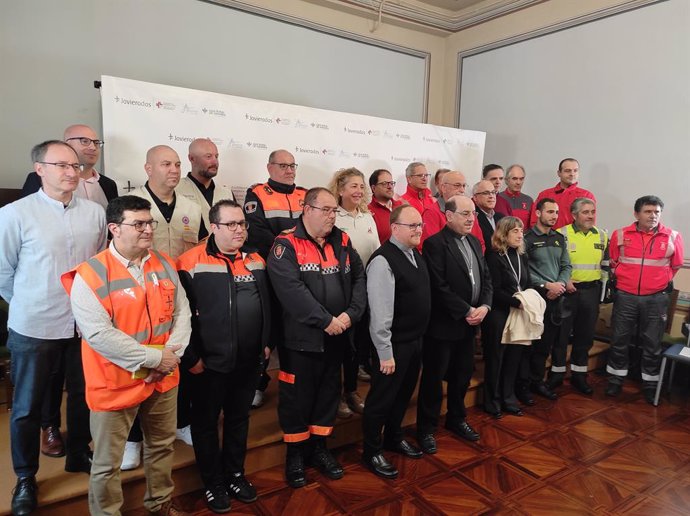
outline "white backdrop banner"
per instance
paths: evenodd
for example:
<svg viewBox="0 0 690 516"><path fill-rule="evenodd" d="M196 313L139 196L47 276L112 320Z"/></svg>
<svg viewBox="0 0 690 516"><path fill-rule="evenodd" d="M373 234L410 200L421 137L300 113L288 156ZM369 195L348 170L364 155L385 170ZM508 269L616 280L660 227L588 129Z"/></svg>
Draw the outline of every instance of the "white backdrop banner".
<svg viewBox="0 0 690 516"><path fill-rule="evenodd" d="M432 175L438 168L460 169L471 183L481 176L486 133L425 124L407 122L252 99L107 76L103 76L101 90L104 139L104 172L116 181L122 193L145 182L144 162L147 149L163 143L175 149L181 158L183 176L191 169L187 159L189 143L196 138L211 138L219 149L219 167L218 182L239 191L268 178L266 164L271 150L284 148L293 154L298 165L297 183L303 187L325 186L337 169L355 166L367 177L377 168L389 169L398 183L396 189L401 194L405 189L404 170L408 163L415 161L423 162Z"/></svg>

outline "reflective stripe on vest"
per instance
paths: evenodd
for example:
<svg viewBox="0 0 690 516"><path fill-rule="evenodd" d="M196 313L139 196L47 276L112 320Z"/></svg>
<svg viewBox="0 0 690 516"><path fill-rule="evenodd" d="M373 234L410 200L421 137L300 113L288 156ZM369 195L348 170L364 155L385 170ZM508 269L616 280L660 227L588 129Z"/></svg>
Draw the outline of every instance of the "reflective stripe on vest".
<svg viewBox="0 0 690 516"><path fill-rule="evenodd" d="M167 257L155 251L151 251L149 259L143 264L145 288L138 284L127 269L109 250L105 250L62 276L63 283L69 294L74 277L78 273L95 295L110 317L114 327L143 345L150 345L159 348L167 343L173 323L172 317L178 285L177 273ZM86 400L92 411L110 411L135 406L149 397L154 391L165 392L175 387L179 381L178 371L156 383L145 383L142 378L133 378L132 373L118 366L98 353L83 339L82 344L82 359L86 384Z"/></svg>

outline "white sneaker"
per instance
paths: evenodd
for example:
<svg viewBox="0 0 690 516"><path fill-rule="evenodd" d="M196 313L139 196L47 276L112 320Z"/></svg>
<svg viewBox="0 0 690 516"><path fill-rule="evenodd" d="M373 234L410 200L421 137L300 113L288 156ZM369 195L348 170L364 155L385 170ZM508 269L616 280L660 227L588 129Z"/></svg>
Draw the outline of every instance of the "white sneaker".
<svg viewBox="0 0 690 516"><path fill-rule="evenodd" d="M126 441L121 468L122 471L126 471L135 469L140 466L141 460L142 446L142 442L134 442Z"/></svg>
<svg viewBox="0 0 690 516"><path fill-rule="evenodd" d="M191 432L190 425L176 430L176 439L182 441L189 446L193 446L193 444Z"/></svg>
<svg viewBox="0 0 690 516"><path fill-rule="evenodd" d="M251 406L251 408L258 408L263 405L264 401L264 392L256 389L255 393Z"/></svg>

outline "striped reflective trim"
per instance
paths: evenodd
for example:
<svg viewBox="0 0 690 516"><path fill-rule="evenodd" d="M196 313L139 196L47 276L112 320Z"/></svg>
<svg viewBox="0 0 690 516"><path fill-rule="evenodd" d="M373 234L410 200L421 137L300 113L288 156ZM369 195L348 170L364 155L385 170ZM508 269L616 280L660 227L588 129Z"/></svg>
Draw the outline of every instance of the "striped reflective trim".
<svg viewBox="0 0 690 516"><path fill-rule="evenodd" d="M659 380L659 375L650 375L643 373L641 373L641 377L643 381L656 382L660 381Z"/></svg>
<svg viewBox="0 0 690 516"><path fill-rule="evenodd" d="M169 331L172 325L172 321L168 321L161 324L155 325L153 329L153 336L156 337L163 335Z"/></svg>
<svg viewBox="0 0 690 516"><path fill-rule="evenodd" d="M149 332L148 328L142 331L135 333L130 336L137 341L137 342L142 343L149 340Z"/></svg>
<svg viewBox="0 0 690 516"><path fill-rule="evenodd" d="M284 442L292 443L299 442L307 440L310 436L310 431L305 432L289 434L285 433L283 438Z"/></svg>
<svg viewBox="0 0 690 516"><path fill-rule="evenodd" d="M573 372L582 373L586 373L588 372L588 368L585 364L585 366L582 366L576 365L571 363L571 371Z"/></svg>
<svg viewBox="0 0 690 516"><path fill-rule="evenodd" d="M598 264L576 264L572 263L572 269L575 270L600 270L601 268L602 267Z"/></svg>
<svg viewBox="0 0 690 516"><path fill-rule="evenodd" d="M656 259L645 259L639 258L625 257L621 256L618 263L624 263L629 264L640 265L645 264L643 265L662 267L668 267L670 264L670 258Z"/></svg>
<svg viewBox="0 0 690 516"><path fill-rule="evenodd" d="M92 259L87 260L87 263L98 277L101 281L104 284L96 290L96 295L102 299L108 296L109 292L108 281L108 274L105 265L95 258L90 258Z"/></svg>
<svg viewBox="0 0 690 516"><path fill-rule="evenodd" d="M554 373L565 373L566 371L566 366L556 366L552 365L551 367L551 371Z"/></svg>
<svg viewBox="0 0 690 516"><path fill-rule="evenodd" d="M250 271L259 270L264 270L265 266L263 262L259 261L250 261L252 262L245 263L245 267Z"/></svg>
<svg viewBox="0 0 690 516"><path fill-rule="evenodd" d="M319 270L319 264L317 263L307 263L303 264L300 264L300 271L305 272L312 271L314 271L318 272Z"/></svg>
<svg viewBox="0 0 690 516"><path fill-rule="evenodd" d="M198 273L227 273L227 268L225 264L212 264L198 263L189 271L192 276Z"/></svg>
<svg viewBox="0 0 690 516"><path fill-rule="evenodd" d="M606 369L607 373L617 376L625 377L628 373L628 369L622 369L620 370L614 369L609 365L607 365Z"/></svg>
<svg viewBox="0 0 690 516"><path fill-rule="evenodd" d="M134 288L140 285L132 278L124 278L120 279L112 280L108 285L109 291L112 292L120 290L124 290L130 288Z"/></svg>
<svg viewBox="0 0 690 516"><path fill-rule="evenodd" d="M176 288L178 284L178 276L176 271L168 262L161 254L154 250L149 251L156 256L161 263L170 280L174 283ZM165 276L161 275L158 277L161 278Z"/></svg>
<svg viewBox="0 0 690 516"><path fill-rule="evenodd" d="M278 380L289 384L294 384L295 382L295 375L293 374L288 373L281 370L278 375Z"/></svg>
<svg viewBox="0 0 690 516"><path fill-rule="evenodd" d="M265 218L269 219L276 218L294 218L292 213L297 214L301 212L292 212L289 210L264 210Z"/></svg>
<svg viewBox="0 0 690 516"><path fill-rule="evenodd" d="M333 430L333 427L329 427L313 425L310 425L309 428L311 434L316 435L323 436L327 436L331 434Z"/></svg>

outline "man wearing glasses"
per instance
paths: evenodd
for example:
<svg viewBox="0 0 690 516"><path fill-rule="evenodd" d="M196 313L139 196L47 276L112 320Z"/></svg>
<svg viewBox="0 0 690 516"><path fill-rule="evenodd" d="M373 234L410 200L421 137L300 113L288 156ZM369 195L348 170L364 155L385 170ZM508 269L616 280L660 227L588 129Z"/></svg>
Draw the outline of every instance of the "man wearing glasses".
<svg viewBox="0 0 690 516"><path fill-rule="evenodd" d="M405 172L408 185L405 194L400 198L417 209L421 215L424 213L425 209L429 208L435 204L436 200L433 196L431 191L428 186L430 176L424 164L419 162L412 162L406 168Z"/></svg>
<svg viewBox="0 0 690 516"><path fill-rule="evenodd" d="M172 473L180 358L188 344L191 332L189 305L173 262L168 256L152 249L157 222L152 217L150 202L137 196L127 195L110 201L105 218L113 238L109 247L61 276L63 284L70 297L72 310L82 336L82 354L86 384L86 399L91 410L90 425L95 443L89 488L89 514L120 514L123 498L120 476L120 466L127 436L137 415L144 435L147 486L144 505L152 515L169 516L184 514L171 501L173 489Z"/></svg>
<svg viewBox="0 0 690 516"><path fill-rule="evenodd" d="M445 204L450 198L456 195L463 195L467 186L465 177L462 173L455 171L447 171L442 177L438 186L440 195L437 202L432 206L426 209L422 216L424 225L421 242L423 243L427 238L439 232L446 224L447 220L445 214ZM472 233L480 242L482 249L484 253L485 245L481 229L476 222L472 227Z"/></svg>
<svg viewBox="0 0 690 516"><path fill-rule="evenodd" d="M183 254L177 261L180 278L188 297L192 314L192 337L181 364L192 374L190 381L192 397L192 433L196 460L206 492L206 501L211 512L222 513L230 511L230 496L246 503L256 500L256 491L244 475L244 461L246 452L250 409L262 354L269 341L271 324L269 288L265 262L254 250L245 247L247 227L242 207L232 200L220 200L211 209L209 215L211 234L206 242ZM223 443L219 446L218 421L222 409L223 415Z"/></svg>
<svg viewBox="0 0 690 516"><path fill-rule="evenodd" d="M278 415L287 448L286 465L286 480L291 487L298 488L306 484L304 470L305 460L316 467L327 477L335 480L343 477L343 469L326 447L326 437L332 433L341 391L341 367L345 346L354 346L352 326L361 318L366 308L366 289L363 265L347 234L334 227L339 205L331 192L324 188L312 188L305 195L303 213L294 229L285 231L276 239L267 261L272 286L282 306L284 336L279 343L280 362Z"/></svg>
<svg viewBox="0 0 690 516"><path fill-rule="evenodd" d="M437 450L434 434L437 429L443 396L442 381L447 378L448 408L445 425L453 434L470 441L477 441L481 437L467 422L464 398L471 379L474 365L474 339L476 330L485 318L491 306L493 291L492 280L478 240L471 233L475 217L474 205L470 199L462 195L456 195L446 202L446 226L439 232L425 241L423 248L423 254L429 270L431 289L431 319L424 339L423 366L419 392L417 418L418 442L425 453L434 454Z"/></svg>
<svg viewBox="0 0 690 516"><path fill-rule="evenodd" d="M262 257L266 259L275 239L282 231L294 228L302 212L307 189L295 185L297 166L293 155L285 150L275 150L269 154L267 166L269 178L266 183L254 185L247 191L244 207L246 219L249 224L248 244L255 248ZM264 393L270 381L270 377L266 371L269 363L270 349L266 349L264 363L252 404L255 409L263 404ZM279 340L282 336L280 313L280 306L274 298L274 337Z"/></svg>
<svg viewBox="0 0 690 516"><path fill-rule="evenodd" d="M490 181L493 186L495 191L499 191L504 181L505 172L501 166L497 164L490 164L484 166L482 170L482 179ZM512 208L508 202L504 198L499 195L497 195L495 206L496 211L504 215L513 215Z"/></svg>
<svg viewBox="0 0 690 516"><path fill-rule="evenodd" d="M403 438L401 426L404 415L418 380L422 348L422 337L429 321L431 297L427 267L417 248L420 242L423 224L420 213L408 204L396 208L391 215L390 222L392 235L372 256L367 269L367 289L370 313L370 334L376 351L372 357L371 387L365 405L363 421L364 446L362 459L366 466L378 476L391 480L398 476L398 471L385 457L382 452L384 448L412 459L422 458L422 452Z"/></svg>
<svg viewBox="0 0 690 516"><path fill-rule="evenodd" d="M487 180L482 180L474 185L472 198L477 208L477 221L482 233L486 248L491 249L491 240L497 224L505 215L496 211L495 210L498 192L491 181Z"/></svg>
<svg viewBox="0 0 690 516"><path fill-rule="evenodd" d="M37 145L31 150L34 170L43 183L39 191L0 209L0 296L9 303L9 335L7 345L12 354L12 378L15 388L10 427L11 448L14 471L18 478L12 500L13 514L28 514L37 507L37 488L35 478L39 465L39 443L41 428L41 406L50 394L51 382L62 362L65 366L67 382L67 424L69 431L65 449L66 455L65 470L71 472L90 472L89 431L89 414L84 398L84 374L82 369L81 350L68 298L59 281L59 276L105 248L106 242L105 214L102 206L74 195L79 183L80 162L74 150L62 141L52 140Z"/></svg>
<svg viewBox="0 0 690 516"><path fill-rule="evenodd" d="M77 197L88 199L98 203L105 209L109 201L118 196L117 184L113 180L99 173L95 168L100 158L101 150L104 144L90 127L80 124L67 127L64 132L63 139L77 154L81 168L79 172L79 184L74 193ZM22 188L22 197L27 196L39 190L41 186L41 179L35 172L31 172L27 177Z"/></svg>
<svg viewBox="0 0 690 516"><path fill-rule="evenodd" d="M396 182L394 181L390 172L384 169L378 169L373 172L369 179L369 184L372 191L372 200L369 204L368 207L374 218L376 224L379 237L379 242L383 243L390 238L391 234L390 223L390 215L394 209L403 204L403 201L394 199L395 192L394 189Z"/></svg>

